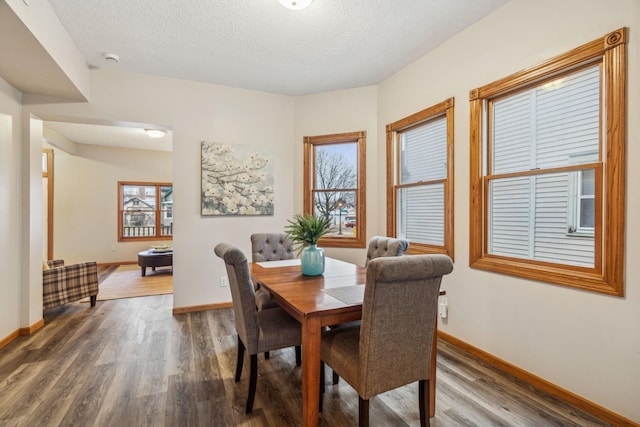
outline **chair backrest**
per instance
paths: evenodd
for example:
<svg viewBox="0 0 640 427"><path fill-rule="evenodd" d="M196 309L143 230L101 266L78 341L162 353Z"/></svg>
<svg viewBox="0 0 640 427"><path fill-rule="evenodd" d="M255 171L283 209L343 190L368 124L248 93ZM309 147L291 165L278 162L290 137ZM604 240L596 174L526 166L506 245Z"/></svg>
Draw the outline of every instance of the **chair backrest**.
<svg viewBox="0 0 640 427"><path fill-rule="evenodd" d="M374 236L369 241L365 265L366 268L369 262L373 259L381 257L401 256L408 249L409 245L408 241L401 239L379 236Z"/></svg>
<svg viewBox="0 0 640 427"><path fill-rule="evenodd" d="M383 257L372 260L367 267L367 277L363 304L359 346L358 391L363 399L423 379L429 379L429 367L433 336L435 332L438 298L442 276L451 272L453 268L452 260L447 255L415 255L398 257Z"/></svg>
<svg viewBox="0 0 640 427"><path fill-rule="evenodd" d="M256 354L257 350L259 335L259 328L254 289L246 257L240 249L232 245L225 243L219 243L214 250L216 255L223 259L226 265L232 299L235 318L236 329L249 354Z"/></svg>
<svg viewBox="0 0 640 427"><path fill-rule="evenodd" d="M287 233L281 232L283 233L256 233L251 235L252 251L252 262L260 262L282 260L290 259L294 258L294 254L293 243Z"/></svg>

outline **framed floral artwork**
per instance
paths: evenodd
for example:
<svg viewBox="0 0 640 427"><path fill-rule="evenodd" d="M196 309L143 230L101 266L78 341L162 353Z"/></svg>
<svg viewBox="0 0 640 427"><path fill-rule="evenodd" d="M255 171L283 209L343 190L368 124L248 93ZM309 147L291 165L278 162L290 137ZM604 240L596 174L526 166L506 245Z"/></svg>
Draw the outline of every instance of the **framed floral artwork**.
<svg viewBox="0 0 640 427"><path fill-rule="evenodd" d="M251 147L239 145L232 145L206 141L202 141L201 146L201 216L273 215L274 209L274 185L272 155L268 152Z"/></svg>

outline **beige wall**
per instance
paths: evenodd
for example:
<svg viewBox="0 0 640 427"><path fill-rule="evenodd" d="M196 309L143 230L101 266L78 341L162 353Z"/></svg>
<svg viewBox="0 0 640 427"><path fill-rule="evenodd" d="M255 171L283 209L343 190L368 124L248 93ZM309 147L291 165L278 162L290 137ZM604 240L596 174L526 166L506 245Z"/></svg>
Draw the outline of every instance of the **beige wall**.
<svg viewBox="0 0 640 427"><path fill-rule="evenodd" d="M21 325L21 251L22 247L21 236L22 201L21 194L21 126L21 106L22 98L20 93L0 78L0 270L1 274L0 285L0 340L17 330Z"/></svg>
<svg viewBox="0 0 640 427"><path fill-rule="evenodd" d="M640 323L640 265L640 250L636 242L640 225L640 218L637 214L640 202L640 150L637 143L640 133L640 101L638 81L640 64L637 53L640 28L639 2L632 0L609 1L603 0L513 0L494 13L379 85L379 146L384 144L383 129L385 125L450 97L455 96L455 271L444 280L449 306L449 319L439 325L443 331L566 389L636 421L640 421ZM626 297L618 298L476 270L469 268L469 91L603 36L623 26L629 27L628 144L626 279ZM379 217L384 218L384 195L379 193Z"/></svg>
<svg viewBox="0 0 640 427"><path fill-rule="evenodd" d="M138 252L149 248L151 242L117 242L117 181L154 182L172 182L172 152L140 150L78 144L75 155L54 148L55 173L54 186L54 258L64 259L67 264L92 260L101 263L136 261ZM153 244L166 243L171 244L171 241L154 241Z"/></svg>

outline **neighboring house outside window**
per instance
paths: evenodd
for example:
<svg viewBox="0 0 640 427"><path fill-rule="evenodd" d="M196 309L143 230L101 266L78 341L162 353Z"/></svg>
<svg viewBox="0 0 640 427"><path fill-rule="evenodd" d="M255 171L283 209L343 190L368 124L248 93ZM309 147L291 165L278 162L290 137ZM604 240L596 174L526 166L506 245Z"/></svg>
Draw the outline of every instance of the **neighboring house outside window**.
<svg viewBox="0 0 640 427"><path fill-rule="evenodd" d="M118 241L138 240L171 239L173 234L173 195L172 184L166 183L118 182Z"/></svg>
<svg viewBox="0 0 640 427"><path fill-rule="evenodd" d="M626 32L622 29L607 36L532 68L471 91L471 160L470 263L472 267L617 295L623 295L624 183L625 118L625 54Z"/></svg>
<svg viewBox="0 0 640 427"><path fill-rule="evenodd" d="M410 241L410 253L442 253L454 257L453 228L453 126L454 98L450 98L438 104L395 122L387 125L387 234Z"/></svg>
<svg viewBox="0 0 640 427"><path fill-rule="evenodd" d="M304 137L304 212L326 217L331 219L333 226L331 232L320 240L320 245L327 247L365 247L366 231L366 131L347 133Z"/></svg>

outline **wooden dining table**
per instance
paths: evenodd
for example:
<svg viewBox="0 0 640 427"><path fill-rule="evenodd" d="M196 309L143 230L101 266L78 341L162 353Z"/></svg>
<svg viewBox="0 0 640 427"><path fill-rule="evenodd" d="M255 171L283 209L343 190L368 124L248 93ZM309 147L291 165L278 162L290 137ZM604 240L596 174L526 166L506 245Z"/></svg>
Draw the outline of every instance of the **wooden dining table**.
<svg viewBox="0 0 640 427"><path fill-rule="evenodd" d="M302 325L302 417L304 426L317 426L319 410L320 368L320 355L322 327L357 320L362 317L362 304L366 279L366 269L361 266L331 258L326 258L324 275L318 276L304 276L301 272L300 261L296 259L292 260L250 263L251 273L254 281L268 290L279 305ZM434 339L431 362L429 416L435 415L436 338L434 333Z"/></svg>

